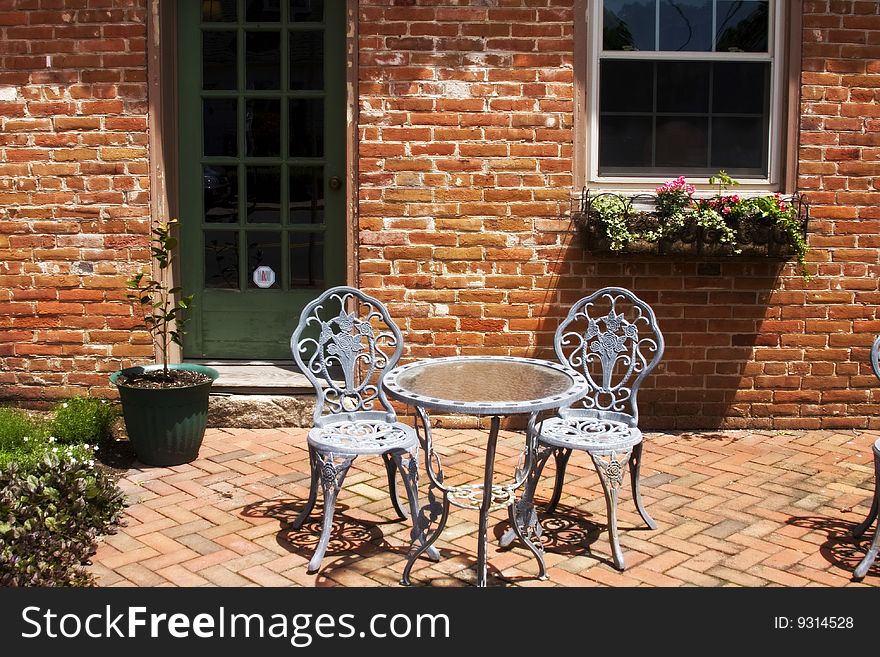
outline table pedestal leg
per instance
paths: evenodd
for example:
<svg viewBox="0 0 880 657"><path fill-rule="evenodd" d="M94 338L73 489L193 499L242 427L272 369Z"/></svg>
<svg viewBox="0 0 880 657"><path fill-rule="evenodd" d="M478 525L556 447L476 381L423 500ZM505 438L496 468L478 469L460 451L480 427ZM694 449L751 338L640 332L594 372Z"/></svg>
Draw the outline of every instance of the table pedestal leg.
<svg viewBox="0 0 880 657"><path fill-rule="evenodd" d="M500 419L497 415L491 418L490 428L486 452L484 475L483 497L480 509L477 564L477 586L486 587L487 569L487 538L489 513L492 502L492 490L496 447L500 424Z"/></svg>

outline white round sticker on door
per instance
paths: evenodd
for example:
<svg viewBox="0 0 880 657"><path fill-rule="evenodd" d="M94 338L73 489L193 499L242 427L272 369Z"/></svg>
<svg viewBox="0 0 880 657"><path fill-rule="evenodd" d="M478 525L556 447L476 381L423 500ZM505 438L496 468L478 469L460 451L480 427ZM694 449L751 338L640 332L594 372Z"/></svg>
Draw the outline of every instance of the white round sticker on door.
<svg viewBox="0 0 880 657"><path fill-rule="evenodd" d="M253 273L253 280L256 286L260 288L269 288L276 282L276 275L273 269L268 266L258 266Z"/></svg>

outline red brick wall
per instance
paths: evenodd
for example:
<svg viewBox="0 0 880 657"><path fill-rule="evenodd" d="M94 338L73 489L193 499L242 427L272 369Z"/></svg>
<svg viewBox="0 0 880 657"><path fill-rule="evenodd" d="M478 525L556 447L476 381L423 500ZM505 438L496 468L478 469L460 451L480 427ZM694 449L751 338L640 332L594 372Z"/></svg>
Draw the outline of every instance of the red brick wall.
<svg viewBox="0 0 880 657"><path fill-rule="evenodd" d="M132 334L132 306L123 300L125 279L139 264L148 262L149 195L147 153L147 105L144 0L0 0L0 400L47 401L85 392L109 393L107 374L134 357L150 357L153 351L140 334Z"/></svg>
<svg viewBox="0 0 880 657"><path fill-rule="evenodd" d="M810 282L772 261L733 259L710 263L673 259L602 258L584 253L568 213L572 171L573 28L572 0L405 0L360 0L359 235L360 286L386 299L405 332L409 357L461 353L504 353L546 356L555 326L571 302L602 285L628 286L656 308L667 342L666 357L640 399L646 427L879 427L874 378L867 366L868 346L880 328L878 283L880 114L877 95L880 52L880 7L875 1L804 1L803 76L799 186L812 201ZM144 0L0 0L0 399L47 401L85 391L108 395L107 373L132 360L151 358L145 334L131 332L134 321L124 295L124 279L147 260L148 200Z"/></svg>
<svg viewBox="0 0 880 657"><path fill-rule="evenodd" d="M489 353L549 356L552 333L570 303L603 285L619 285L632 289L656 309L667 343L665 359L647 384L641 402L645 426L799 428L876 426L873 388L877 385L867 366L867 348L880 325L876 319L878 258L878 110L877 99L880 17L877 2L804 2L803 140L800 186L813 202L811 283L798 276L793 266L766 260L727 259L714 264L676 259L602 258L586 254L570 221L568 198L572 182L573 13L571 0L472 2L366 0L360 4L360 285L386 300L404 327L410 356Z"/></svg>

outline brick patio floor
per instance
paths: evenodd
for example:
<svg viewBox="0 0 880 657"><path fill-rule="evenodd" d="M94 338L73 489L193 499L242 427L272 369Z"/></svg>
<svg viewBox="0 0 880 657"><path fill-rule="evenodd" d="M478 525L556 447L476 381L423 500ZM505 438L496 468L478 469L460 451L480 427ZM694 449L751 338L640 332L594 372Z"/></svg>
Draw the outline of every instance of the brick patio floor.
<svg viewBox="0 0 880 657"><path fill-rule="evenodd" d="M563 495L555 517L544 520L548 582L535 580L536 564L524 546L500 551L496 542L508 525L504 511L494 512L490 525L489 584L512 586L880 586L880 564L875 564L861 584L851 582L851 573L868 546L873 529L856 542L846 534L867 515L874 484L871 447L879 432L842 430L838 431L717 431L647 434L641 494L659 529L648 531L635 511L628 488L624 489L619 516L620 538L628 568L622 573L612 567L606 530L604 497L588 456L573 454ZM312 518L298 532L287 528L308 495L306 430L209 429L197 462L171 468L134 467L119 481L130 500L120 532L102 539L90 569L101 586L398 586L409 542L409 521L397 521L390 505L382 460L376 457L357 459L340 494L333 540L318 574L305 572L319 532L320 498ZM474 583L477 513L453 508L448 525L437 544L443 558L438 564L421 559L411 573L415 585L460 586ZM448 481L460 483L482 480L484 431L440 429L434 431ZM518 432L501 432L496 463L496 481L511 474L523 440ZM538 490L539 501L548 499L552 482L552 459Z"/></svg>

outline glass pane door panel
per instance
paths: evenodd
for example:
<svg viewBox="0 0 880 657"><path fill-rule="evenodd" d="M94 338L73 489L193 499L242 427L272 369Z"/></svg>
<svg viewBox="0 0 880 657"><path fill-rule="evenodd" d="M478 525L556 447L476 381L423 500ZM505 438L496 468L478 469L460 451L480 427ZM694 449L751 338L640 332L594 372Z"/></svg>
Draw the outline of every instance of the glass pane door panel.
<svg viewBox="0 0 880 657"><path fill-rule="evenodd" d="M246 88L250 90L280 90L281 67L280 32L270 31L248 31L246 35Z"/></svg>
<svg viewBox="0 0 880 657"><path fill-rule="evenodd" d="M246 101L246 120L245 124L246 136L246 154L251 157L278 157L280 153L281 135L280 100L272 99L251 99Z"/></svg>
<svg viewBox="0 0 880 657"><path fill-rule="evenodd" d="M247 231L248 253L248 267L247 288L252 289L281 289L283 277L282 268L282 255L281 232ZM254 272L259 267L270 269L262 269L255 282Z"/></svg>
<svg viewBox="0 0 880 657"><path fill-rule="evenodd" d="M324 220L324 190L323 167L301 167L291 166L289 177L289 221L293 224L322 224Z"/></svg>
<svg viewBox="0 0 880 657"><path fill-rule="evenodd" d="M206 90L234 90L237 86L237 35L235 31L204 31L202 38L202 88Z"/></svg>
<svg viewBox="0 0 880 657"><path fill-rule="evenodd" d="M290 99L289 104L289 157L321 157L324 153L324 104L322 99Z"/></svg>
<svg viewBox="0 0 880 657"><path fill-rule="evenodd" d="M324 288L324 235L320 232L290 232L289 236L290 266L290 289L307 288Z"/></svg>
<svg viewBox="0 0 880 657"><path fill-rule="evenodd" d="M278 22L281 18L280 5L282 0L246 0L246 11L245 16L247 22Z"/></svg>
<svg viewBox="0 0 880 657"><path fill-rule="evenodd" d="M209 165L203 165L203 180L205 223L238 223L238 179L237 166Z"/></svg>
<svg viewBox="0 0 880 657"><path fill-rule="evenodd" d="M237 0L202 0L201 5L202 21L207 22L233 22L237 20Z"/></svg>
<svg viewBox="0 0 880 657"><path fill-rule="evenodd" d="M252 223L281 223L281 166L248 166L247 171L247 222Z"/></svg>
<svg viewBox="0 0 880 657"><path fill-rule="evenodd" d="M323 31L300 31L289 32L289 88L294 91L303 90L320 90L324 88L323 69L324 52L323 45L324 35Z"/></svg>
<svg viewBox="0 0 880 657"><path fill-rule="evenodd" d="M239 289L238 262L238 231L204 231L204 265L205 279L204 284L206 288Z"/></svg>
<svg viewBox="0 0 880 657"><path fill-rule="evenodd" d="M203 99L203 139L204 155L209 156L224 156L235 157L237 153L237 109L238 101L234 99L211 99ZM186 140L186 135L181 136Z"/></svg>
<svg viewBox="0 0 880 657"><path fill-rule="evenodd" d="M323 19L323 0L289 0L289 19L293 22L321 22Z"/></svg>

